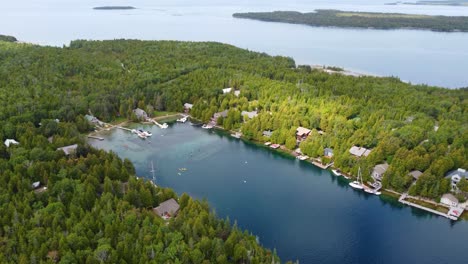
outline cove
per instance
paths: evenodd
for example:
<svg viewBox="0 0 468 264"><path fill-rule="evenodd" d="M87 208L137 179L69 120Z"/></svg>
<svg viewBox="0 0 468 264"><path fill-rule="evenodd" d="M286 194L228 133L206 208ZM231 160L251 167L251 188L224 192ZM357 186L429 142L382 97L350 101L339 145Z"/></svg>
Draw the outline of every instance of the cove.
<svg viewBox="0 0 468 264"><path fill-rule="evenodd" d="M178 194L187 193L196 199L206 199L220 217L229 217L232 223L236 221L238 226L257 235L261 244L272 249L276 248L278 254L282 260L298 260L302 263L446 263L466 263L468 224L462 221L454 223L444 218L402 205L392 198L374 196L352 190L345 179L336 177L330 172L256 144L236 139L225 133L203 129L189 124L176 123L163 130L154 126L134 125L151 131L154 135L148 140L142 140L126 131L116 129L99 134L105 141L89 140L90 144L97 148L116 152L121 158L128 158L134 163L138 176L151 179L151 161L156 169L156 185L173 188Z"/></svg>

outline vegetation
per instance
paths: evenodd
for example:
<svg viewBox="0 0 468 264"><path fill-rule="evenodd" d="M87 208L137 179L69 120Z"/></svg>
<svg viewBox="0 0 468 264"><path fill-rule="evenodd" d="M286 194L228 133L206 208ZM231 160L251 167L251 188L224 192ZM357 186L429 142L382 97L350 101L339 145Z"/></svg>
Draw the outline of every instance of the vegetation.
<svg viewBox="0 0 468 264"><path fill-rule="evenodd" d="M83 116L90 111L105 122L124 117L131 120L133 108L139 107L150 113L157 111L181 112L185 102L195 104L190 115L207 122L215 112L228 110L228 116L218 121L227 129L240 128L246 138L295 146L295 131L298 125L312 129L312 134L299 145L305 154L313 157L322 156L324 147L333 147L335 165L347 173L356 175L359 165L367 181L374 165L384 162L391 164L382 181L385 187L401 191L410 187L410 194L436 198L449 190L449 182L443 175L452 168L467 168L468 140L467 89L452 90L404 83L395 78L352 77L335 74L331 75L307 66L296 66L292 59L243 50L232 46L212 42L140 41L135 40L89 41L78 40L63 48L0 42L0 140L15 139L21 144L8 147L0 143L0 224L0 263L60 262L99 263L216 263L235 262L270 263L278 258L274 254L260 247L251 236L210 213L205 202L194 201L185 195L179 198L181 213L167 225L151 212L151 208L168 198L177 196L170 190L158 188L134 177L134 169L129 161L122 161L112 153L95 150L85 145L82 134L92 129ZM354 145L373 149L369 157L357 158L350 155L349 148ZM55 149L73 143L80 144L76 154L68 157ZM413 186L407 173L414 169L425 172ZM30 185L37 180L49 188L43 192L34 192ZM241 116L241 111L257 110L259 115L251 120ZM233 93L223 94L221 89L227 86L241 91L239 97ZM271 138L262 137L263 130L273 130Z"/></svg>
<svg viewBox="0 0 468 264"><path fill-rule="evenodd" d="M197 47L193 44L170 42L160 43L129 41L116 41L101 43L76 42L72 44L73 48L55 48L0 42L0 95L2 103L0 107L0 213L0 263L247 263L279 263L276 254L261 247L255 237L232 226L229 220L220 220L209 209L207 202L193 200L185 194L178 198L181 209L177 217L167 222L154 214L152 208L170 198L177 198L176 194L171 189L157 188L149 182L136 178L134 168L130 161L121 159L114 154L90 148L85 142L83 133L92 129L83 117L89 107L107 121L116 116L120 104L131 98L144 98L146 89L154 90L152 73L166 78L178 76L182 71L170 58L172 47L180 51ZM72 143L79 143L76 153L69 156L55 149ZM2 142L12 137L21 143L7 148ZM144 49L135 62L131 58L135 53L140 47ZM32 183L37 181L46 187L33 190ZM158 56L167 56L165 62L151 62ZM209 46L214 44L200 44L200 56L205 45ZM121 61L131 70L122 70ZM140 63L147 63L148 68L140 68ZM132 45L136 45L132 52L126 52ZM157 64L167 66L153 68ZM155 54L153 58L145 56ZM185 48L178 49L178 44Z"/></svg>
<svg viewBox="0 0 468 264"><path fill-rule="evenodd" d="M0 33L0 41L9 42L17 42L17 39L13 36L5 35L1 35Z"/></svg>
<svg viewBox="0 0 468 264"><path fill-rule="evenodd" d="M316 10L316 12L304 13L289 11L259 12L239 13L232 14L234 17L252 19L273 22L280 22L298 24L303 24L313 26L351 27L364 28L389 29L400 29L404 28L421 29L426 29L434 31L453 32L457 31L468 32L468 17L464 16L440 16L418 15L394 13L353 12L349 11L329 10Z"/></svg>

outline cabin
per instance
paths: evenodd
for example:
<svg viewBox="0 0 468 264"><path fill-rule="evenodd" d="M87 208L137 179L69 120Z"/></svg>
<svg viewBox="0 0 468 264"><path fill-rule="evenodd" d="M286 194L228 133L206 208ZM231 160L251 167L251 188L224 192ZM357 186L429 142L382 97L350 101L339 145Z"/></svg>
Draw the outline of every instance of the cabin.
<svg viewBox="0 0 468 264"><path fill-rule="evenodd" d="M271 136L273 132L270 130L266 130L262 132L262 135L268 138L271 137Z"/></svg>
<svg viewBox="0 0 468 264"><path fill-rule="evenodd" d="M193 107L193 104L185 103L184 106L184 112L188 113Z"/></svg>
<svg viewBox="0 0 468 264"><path fill-rule="evenodd" d="M303 127L298 127L296 130L297 141L302 141L306 139L307 137L311 132L311 130Z"/></svg>
<svg viewBox="0 0 468 264"><path fill-rule="evenodd" d="M87 115L89 114L85 115L85 119L90 123L98 126L104 126L104 122L101 121L95 117L91 115Z"/></svg>
<svg viewBox="0 0 468 264"><path fill-rule="evenodd" d="M135 109L134 108L133 112L138 119L141 120L146 120L148 117L147 113L143 110L139 108Z"/></svg>
<svg viewBox="0 0 468 264"><path fill-rule="evenodd" d="M334 154L333 153L333 149L329 148L325 148L324 151L324 156L330 158L332 158Z"/></svg>
<svg viewBox="0 0 468 264"><path fill-rule="evenodd" d="M158 215L164 219L168 219L177 215L178 212L180 207L176 200L172 198L168 200L163 202L157 207L153 208L153 211Z"/></svg>
<svg viewBox="0 0 468 264"><path fill-rule="evenodd" d="M385 164L380 164L375 166L372 173L372 177L377 180L381 181L383 177L389 166L387 163L383 163Z"/></svg>
<svg viewBox="0 0 468 264"><path fill-rule="evenodd" d="M417 170L412 170L414 171L411 171L408 175L412 176L415 180L418 180L421 175L423 174L422 172Z"/></svg>
<svg viewBox="0 0 468 264"><path fill-rule="evenodd" d="M17 145L20 143L13 139L6 139L4 143L7 148L11 146L12 145Z"/></svg>
<svg viewBox="0 0 468 264"><path fill-rule="evenodd" d="M465 169L459 168L456 170L454 170L447 173L445 177L448 178L450 178L451 182L451 188L453 192L457 192L459 191L457 185L463 177L464 178L468 178L468 173Z"/></svg>
<svg viewBox="0 0 468 264"><path fill-rule="evenodd" d="M240 90L235 90L234 93L235 96L238 97L239 97L240 93Z"/></svg>
<svg viewBox="0 0 468 264"><path fill-rule="evenodd" d="M34 189L36 189L40 187L40 181L35 181L37 182L32 183L31 187Z"/></svg>
<svg viewBox="0 0 468 264"><path fill-rule="evenodd" d="M372 151L363 147L352 146L350 150L349 151L351 154L357 157L361 157L363 156L367 157L370 153Z"/></svg>
<svg viewBox="0 0 468 264"><path fill-rule="evenodd" d="M241 113L242 117L247 116L249 120L250 119L251 119L257 116L258 115L257 111L252 111L250 112L246 111L242 111Z"/></svg>
<svg viewBox="0 0 468 264"><path fill-rule="evenodd" d="M76 150L78 146L77 144L72 144L74 145L64 146L66 147L57 148L57 151L62 151L66 154L64 155L70 156L68 155L76 153Z"/></svg>
<svg viewBox="0 0 468 264"><path fill-rule="evenodd" d="M222 117L225 118L226 118L228 114L228 110L223 110L225 111L219 112L214 114L212 120L213 122L217 123L218 118Z"/></svg>
<svg viewBox="0 0 468 264"><path fill-rule="evenodd" d="M449 193L447 193L443 195L440 201L443 204L449 206L457 207L458 205L458 199L453 195Z"/></svg>

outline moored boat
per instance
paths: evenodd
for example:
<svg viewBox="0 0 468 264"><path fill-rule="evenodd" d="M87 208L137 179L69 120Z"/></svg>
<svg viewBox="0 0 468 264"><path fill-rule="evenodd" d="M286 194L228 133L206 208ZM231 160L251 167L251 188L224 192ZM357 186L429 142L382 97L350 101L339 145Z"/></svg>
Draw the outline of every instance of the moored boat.
<svg viewBox="0 0 468 264"><path fill-rule="evenodd" d="M209 124L204 124L202 127L202 128L207 129L212 129L213 127L213 125Z"/></svg>
<svg viewBox="0 0 468 264"><path fill-rule="evenodd" d="M265 146L269 146L273 143L269 142L265 142L264 144Z"/></svg>
<svg viewBox="0 0 468 264"><path fill-rule="evenodd" d="M361 171L360 167L359 167L357 179L354 181L349 183L350 186L355 189L359 189L362 190L364 188L364 184L362 182L362 178Z"/></svg>
<svg viewBox="0 0 468 264"><path fill-rule="evenodd" d="M338 169L332 169L332 173L337 176L341 176L342 175L340 170Z"/></svg>

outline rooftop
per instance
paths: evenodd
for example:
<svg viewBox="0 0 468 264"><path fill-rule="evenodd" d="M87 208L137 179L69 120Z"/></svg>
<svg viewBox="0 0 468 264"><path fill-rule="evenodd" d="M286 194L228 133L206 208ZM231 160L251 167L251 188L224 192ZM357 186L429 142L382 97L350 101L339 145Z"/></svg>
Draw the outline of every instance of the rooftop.
<svg viewBox="0 0 468 264"><path fill-rule="evenodd" d="M70 155L70 154L75 152L78 146L77 144L72 144L74 145L64 146L66 147L57 148L57 151L62 150L66 155Z"/></svg>
<svg viewBox="0 0 468 264"><path fill-rule="evenodd" d="M311 130L303 127L298 127L296 130L296 135L300 136L307 135L311 132Z"/></svg>
<svg viewBox="0 0 468 264"><path fill-rule="evenodd" d="M442 198L443 199L447 199L451 201L451 202L458 203L458 199L452 194L451 193L447 193L443 195Z"/></svg>
<svg viewBox="0 0 468 264"><path fill-rule="evenodd" d="M412 171L408 174L417 180L423 173L421 171L415 170L413 171Z"/></svg>
<svg viewBox="0 0 468 264"><path fill-rule="evenodd" d="M153 209L158 215L163 216L168 214L171 216L176 215L180 207L176 200L172 198L168 200L164 202L163 202L157 207Z"/></svg>
<svg viewBox="0 0 468 264"><path fill-rule="evenodd" d="M351 154L359 157L364 156L368 156L370 153L372 151L363 147L361 147L353 146L349 151Z"/></svg>
<svg viewBox="0 0 468 264"><path fill-rule="evenodd" d="M249 119L251 119L257 116L258 115L257 111L252 111L250 112L246 111L242 111L241 114L243 116L247 115Z"/></svg>

